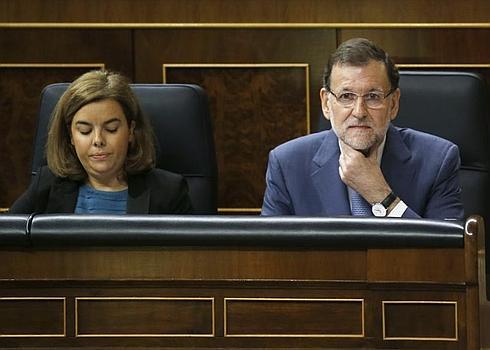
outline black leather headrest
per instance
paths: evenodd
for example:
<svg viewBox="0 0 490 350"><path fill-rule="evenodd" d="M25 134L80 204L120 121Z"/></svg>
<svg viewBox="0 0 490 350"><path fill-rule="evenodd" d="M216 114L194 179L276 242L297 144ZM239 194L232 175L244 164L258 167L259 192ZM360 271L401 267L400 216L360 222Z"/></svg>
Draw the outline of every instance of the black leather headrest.
<svg viewBox="0 0 490 350"><path fill-rule="evenodd" d="M463 167L469 167L488 172L490 160L488 94L485 82L481 76L472 73L464 72L422 71L402 71L400 78L400 85L401 93L399 114L393 123L398 126L408 127L427 132L448 139L459 146Z"/></svg>

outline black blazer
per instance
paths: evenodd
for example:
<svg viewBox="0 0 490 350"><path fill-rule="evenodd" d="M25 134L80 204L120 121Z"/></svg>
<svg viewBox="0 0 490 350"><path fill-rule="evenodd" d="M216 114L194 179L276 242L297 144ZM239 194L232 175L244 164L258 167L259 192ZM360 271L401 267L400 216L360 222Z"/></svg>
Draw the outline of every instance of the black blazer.
<svg viewBox="0 0 490 350"><path fill-rule="evenodd" d="M188 214L192 212L192 207L185 178L180 175L160 169L153 169L145 173L128 176L128 191L127 214ZM26 192L14 202L9 211L11 213L23 214L38 213L46 214L51 213L74 213L80 184L72 180L55 176L45 165L33 179Z"/></svg>

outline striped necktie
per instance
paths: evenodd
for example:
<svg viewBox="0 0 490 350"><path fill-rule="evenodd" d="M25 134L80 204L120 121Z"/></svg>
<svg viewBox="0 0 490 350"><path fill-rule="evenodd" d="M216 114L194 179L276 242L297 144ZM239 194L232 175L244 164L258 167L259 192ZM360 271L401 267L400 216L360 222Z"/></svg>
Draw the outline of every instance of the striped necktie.
<svg viewBox="0 0 490 350"><path fill-rule="evenodd" d="M360 195L355 191L352 191L351 196L351 212L353 216L372 216L371 205Z"/></svg>

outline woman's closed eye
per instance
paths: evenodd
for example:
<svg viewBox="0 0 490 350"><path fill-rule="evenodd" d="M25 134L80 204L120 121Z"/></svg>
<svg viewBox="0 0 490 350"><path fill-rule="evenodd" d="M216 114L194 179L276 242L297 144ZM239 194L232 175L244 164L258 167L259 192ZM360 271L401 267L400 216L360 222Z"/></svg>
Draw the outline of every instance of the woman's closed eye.
<svg viewBox="0 0 490 350"><path fill-rule="evenodd" d="M119 128L121 123L120 120L116 119L112 119L104 124L104 130L105 130L110 133L115 133L117 132Z"/></svg>
<svg viewBox="0 0 490 350"><path fill-rule="evenodd" d="M92 128L83 127L79 127L78 129L79 133L83 135L87 135L91 133L92 132Z"/></svg>

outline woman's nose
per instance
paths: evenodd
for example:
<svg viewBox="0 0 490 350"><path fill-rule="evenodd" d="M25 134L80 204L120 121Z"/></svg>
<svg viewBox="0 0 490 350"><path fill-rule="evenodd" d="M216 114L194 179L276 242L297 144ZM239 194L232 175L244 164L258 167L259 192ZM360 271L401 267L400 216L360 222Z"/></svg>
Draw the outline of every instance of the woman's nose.
<svg viewBox="0 0 490 350"><path fill-rule="evenodd" d="M101 131L95 130L94 135L93 141L93 145L97 147L101 147L105 145L105 141Z"/></svg>

